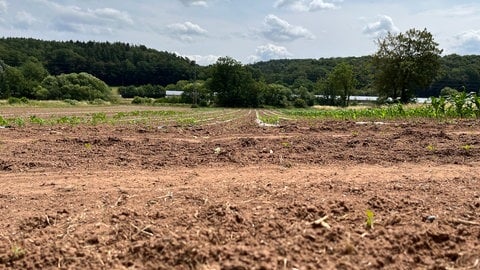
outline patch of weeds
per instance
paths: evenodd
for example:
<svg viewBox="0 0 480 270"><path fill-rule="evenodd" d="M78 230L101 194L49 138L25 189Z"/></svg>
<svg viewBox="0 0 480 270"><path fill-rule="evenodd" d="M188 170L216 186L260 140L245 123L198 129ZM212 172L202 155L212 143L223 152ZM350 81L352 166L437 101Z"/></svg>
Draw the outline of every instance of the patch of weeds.
<svg viewBox="0 0 480 270"><path fill-rule="evenodd" d="M118 120L124 118L128 116L126 112L120 112L116 113L113 117L113 119Z"/></svg>
<svg viewBox="0 0 480 270"><path fill-rule="evenodd" d="M358 137L359 136L359 132L357 131L353 131L352 134L353 137Z"/></svg>
<svg viewBox="0 0 480 270"><path fill-rule="evenodd" d="M38 124L41 125L45 124L45 120L34 115L30 116L29 119L30 123L34 124Z"/></svg>
<svg viewBox="0 0 480 270"><path fill-rule="evenodd" d="M7 101L8 103L8 104L12 105L17 104L28 104L29 102L29 100L25 97L19 98L13 97L9 97Z"/></svg>
<svg viewBox="0 0 480 270"><path fill-rule="evenodd" d="M183 126L194 125L195 125L197 121L195 120L197 119L193 118L189 117L191 118L182 118L178 120L177 121L178 124Z"/></svg>
<svg viewBox="0 0 480 270"><path fill-rule="evenodd" d="M107 122L107 118L106 113L102 112L98 112L100 113L94 113L92 116L91 123L94 125L96 125L100 123L105 123Z"/></svg>
<svg viewBox="0 0 480 270"><path fill-rule="evenodd" d="M76 100L68 99L66 99L62 101L68 104L73 106L78 105L79 102Z"/></svg>
<svg viewBox="0 0 480 270"><path fill-rule="evenodd" d="M0 126L1 126L5 127L9 125L9 122L1 116L0 117Z"/></svg>
<svg viewBox="0 0 480 270"><path fill-rule="evenodd" d="M288 142L282 142L282 146L287 148L292 146L291 145L289 142Z"/></svg>
<svg viewBox="0 0 480 270"><path fill-rule="evenodd" d="M465 144L467 145L463 145L461 148L466 151L468 152L469 151L473 148L473 145Z"/></svg>
<svg viewBox="0 0 480 270"><path fill-rule="evenodd" d="M263 123L267 124L278 125L280 120L278 116L264 116L266 115L262 116L261 115L260 119Z"/></svg>
<svg viewBox="0 0 480 270"><path fill-rule="evenodd" d="M20 259L24 257L26 253L26 251L22 248L19 246L15 245L13 246L12 246L10 251L11 253L10 255L11 259L16 260Z"/></svg>
<svg viewBox="0 0 480 270"><path fill-rule="evenodd" d="M144 97L135 96L132 101L132 104L152 104L154 100L155 99Z"/></svg>
<svg viewBox="0 0 480 270"><path fill-rule="evenodd" d="M430 144L426 146L426 149L431 152L435 151L436 149L436 147L434 145Z"/></svg>
<svg viewBox="0 0 480 270"><path fill-rule="evenodd" d="M366 216L366 220L365 225L367 229L373 229L374 225L374 212L372 210L368 209L365 212Z"/></svg>
<svg viewBox="0 0 480 270"><path fill-rule="evenodd" d="M94 101L89 101L89 104L94 105L107 105L110 103L102 99L97 98L97 99L92 100Z"/></svg>
<svg viewBox="0 0 480 270"><path fill-rule="evenodd" d="M76 125L81 123L82 122L82 118L74 116L70 117L68 116L64 116L57 119L56 118L56 123L59 124L65 124Z"/></svg>
<svg viewBox="0 0 480 270"><path fill-rule="evenodd" d="M20 127L24 127L25 125L25 120L22 118L18 117L14 119L13 122L16 126Z"/></svg>

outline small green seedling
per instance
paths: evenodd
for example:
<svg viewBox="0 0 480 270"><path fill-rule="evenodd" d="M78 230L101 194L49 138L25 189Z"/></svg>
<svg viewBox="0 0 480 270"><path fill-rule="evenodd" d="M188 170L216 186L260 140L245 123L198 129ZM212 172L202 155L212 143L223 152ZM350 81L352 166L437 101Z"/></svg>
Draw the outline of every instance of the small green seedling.
<svg viewBox="0 0 480 270"><path fill-rule="evenodd" d="M282 146L285 147L289 147L292 145L288 142L282 142Z"/></svg>
<svg viewBox="0 0 480 270"><path fill-rule="evenodd" d="M84 145L86 149L90 150L92 148L92 144L90 143L85 143Z"/></svg>
<svg viewBox="0 0 480 270"><path fill-rule="evenodd" d="M365 212L366 216L366 222L365 224L367 229L373 229L374 225L374 212L371 210L367 209Z"/></svg>
<svg viewBox="0 0 480 270"><path fill-rule="evenodd" d="M20 247L15 245L11 247L11 257L14 259L18 259L22 258L25 254L25 250Z"/></svg>
<svg viewBox="0 0 480 270"><path fill-rule="evenodd" d="M429 151L435 151L436 149L436 147L434 145L430 144L425 148Z"/></svg>
<svg viewBox="0 0 480 270"><path fill-rule="evenodd" d="M466 151L470 151L473 147L472 145L466 144L467 145L463 145L462 148L462 149Z"/></svg>

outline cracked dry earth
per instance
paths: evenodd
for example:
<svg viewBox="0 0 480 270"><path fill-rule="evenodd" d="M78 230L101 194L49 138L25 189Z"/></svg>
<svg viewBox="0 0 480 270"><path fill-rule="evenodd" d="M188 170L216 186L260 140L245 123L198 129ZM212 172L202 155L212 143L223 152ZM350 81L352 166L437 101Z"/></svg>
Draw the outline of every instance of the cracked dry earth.
<svg viewBox="0 0 480 270"><path fill-rule="evenodd" d="M286 121L279 127L260 127L255 124L255 113L241 110L233 121L191 126L100 125L52 126L28 125L22 128L0 128L0 268L35 269L333 269L480 269L480 124L479 120L451 121L417 120L395 121L378 124L331 121ZM374 213L372 228L366 226L366 209Z"/></svg>

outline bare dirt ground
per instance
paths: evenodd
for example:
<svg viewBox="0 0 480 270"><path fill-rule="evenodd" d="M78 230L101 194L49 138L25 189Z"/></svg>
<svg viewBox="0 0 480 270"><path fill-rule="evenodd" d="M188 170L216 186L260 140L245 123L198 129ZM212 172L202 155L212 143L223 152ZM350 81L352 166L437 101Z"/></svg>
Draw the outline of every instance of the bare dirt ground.
<svg viewBox="0 0 480 270"><path fill-rule="evenodd" d="M22 128L0 128L0 268L37 269L59 268L66 269L412 269L480 269L480 121L466 120L445 121L419 120L397 121L381 124L332 121L288 121L277 127L259 127L255 122L255 112L244 110L234 120L191 126L163 125L79 125L28 125ZM373 228L366 227L366 209L374 213Z"/></svg>

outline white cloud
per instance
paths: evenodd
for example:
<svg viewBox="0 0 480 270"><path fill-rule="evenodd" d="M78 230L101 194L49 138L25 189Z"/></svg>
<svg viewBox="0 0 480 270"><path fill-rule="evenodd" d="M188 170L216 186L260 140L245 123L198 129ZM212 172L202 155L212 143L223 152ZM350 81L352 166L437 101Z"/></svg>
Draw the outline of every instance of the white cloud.
<svg viewBox="0 0 480 270"><path fill-rule="evenodd" d="M399 29L395 26L393 21L392 18L386 15L383 15L379 16L377 21L368 24L364 27L363 32L363 33L375 38L378 38L384 36L389 32L394 33L399 31Z"/></svg>
<svg viewBox="0 0 480 270"><path fill-rule="evenodd" d="M302 12L309 11L311 12L321 10L329 10L336 9L340 8L334 3L337 2L342 2L339 0L335 1L327 2L323 0L277 0L274 5L275 8L284 8L296 11L300 11Z"/></svg>
<svg viewBox="0 0 480 270"><path fill-rule="evenodd" d="M220 56L214 55L183 55L186 57L190 59L190 60L194 60L196 63L197 64L203 66L207 66L216 62Z"/></svg>
<svg viewBox="0 0 480 270"><path fill-rule="evenodd" d="M480 54L480 30L471 30L460 33L454 37L457 41L456 51L460 54Z"/></svg>
<svg viewBox="0 0 480 270"><path fill-rule="evenodd" d="M449 7L445 9L434 9L423 12L419 15L426 16L431 16L435 17L439 16L446 17L460 17L477 16L480 12L480 8L478 5L470 4L468 5L459 5L451 7Z"/></svg>
<svg viewBox="0 0 480 270"><path fill-rule="evenodd" d="M121 29L134 24L133 20L128 13L112 8L85 9L75 6L68 6L45 0L38 0L36 1L44 4L52 9L51 17L53 21L53 27L59 31L92 34L110 34L114 32L114 29Z"/></svg>
<svg viewBox="0 0 480 270"><path fill-rule="evenodd" d="M264 45L257 47L255 55L252 55L248 58L249 62L267 61L271 59L283 59L291 57L292 55L285 47L272 44L266 44L268 45Z"/></svg>
<svg viewBox="0 0 480 270"><path fill-rule="evenodd" d="M0 0L0 13L4 13L7 12L8 6L7 2L5 1L7 0Z"/></svg>
<svg viewBox="0 0 480 270"><path fill-rule="evenodd" d="M294 26L290 24L286 21L281 19L274 15L270 15L266 16L264 22L264 27L266 27L262 31L263 36L270 40L279 42L284 41L291 41L302 38L310 39L314 39L316 37L308 30L300 26Z"/></svg>
<svg viewBox="0 0 480 270"><path fill-rule="evenodd" d="M189 6L198 6L207 7L208 5L207 1L197 0L180 0L184 5Z"/></svg>
<svg viewBox="0 0 480 270"><path fill-rule="evenodd" d="M188 21L184 23L177 23L168 25L167 28L169 34L172 38L179 39L183 41L187 41L190 42L194 40L194 37L202 36L206 36L208 32L204 29L198 25Z"/></svg>
<svg viewBox="0 0 480 270"><path fill-rule="evenodd" d="M133 24L133 21L129 14L125 12L120 11L116 9L110 8L101 8L103 9L98 9L92 10L88 9L86 13L92 13L97 18L112 22L117 22L121 24L129 24L127 25Z"/></svg>
<svg viewBox="0 0 480 270"><path fill-rule="evenodd" d="M21 11L16 13L16 20L14 24L15 27L20 29L24 29L24 30L28 29L35 24L38 20L29 13L25 11Z"/></svg>

